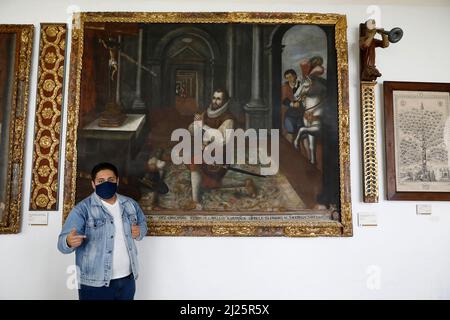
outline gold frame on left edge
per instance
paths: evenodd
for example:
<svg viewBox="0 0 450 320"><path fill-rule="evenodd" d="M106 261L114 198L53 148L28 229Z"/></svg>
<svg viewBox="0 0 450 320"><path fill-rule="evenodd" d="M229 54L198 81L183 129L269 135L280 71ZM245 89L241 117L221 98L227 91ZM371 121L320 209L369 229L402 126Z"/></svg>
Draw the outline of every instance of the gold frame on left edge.
<svg viewBox="0 0 450 320"><path fill-rule="evenodd" d="M2 215L0 225L0 234L18 233L20 230L20 217L22 198L22 184L24 157L24 138L26 126L26 120L29 92L29 84L33 39L34 25L0 25L0 33L5 33L16 34L16 43L14 76L12 86L12 100L10 108L9 148L7 167L6 181L6 199L5 210Z"/></svg>

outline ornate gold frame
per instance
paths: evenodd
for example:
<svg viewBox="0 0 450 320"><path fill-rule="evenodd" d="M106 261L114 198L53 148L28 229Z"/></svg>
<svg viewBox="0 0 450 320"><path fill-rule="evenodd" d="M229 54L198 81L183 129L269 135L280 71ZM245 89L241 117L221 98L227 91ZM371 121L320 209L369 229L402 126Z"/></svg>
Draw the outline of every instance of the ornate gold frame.
<svg viewBox="0 0 450 320"><path fill-rule="evenodd" d="M66 24L41 24L40 50L38 77L38 84L36 102L36 113L32 181L30 201L30 210L57 210L58 198L58 175L61 121L61 114L63 99L64 65L65 61L66 41Z"/></svg>
<svg viewBox="0 0 450 320"><path fill-rule="evenodd" d="M185 235L206 236L301 236L305 237L322 236L352 236L352 222L350 192L349 137L348 61L346 29L346 16L335 14L303 13L250 13L246 12L220 13L109 13L78 13L74 15L72 37L68 110L68 121L66 143L64 210L64 220L75 203L75 192L77 169L77 131L79 115L81 72L82 68L84 23L89 22L179 23L269 23L285 24L289 23L335 25L335 43L337 54L337 65L339 120L339 153L340 175L340 221L317 222L313 221L293 222L199 222L191 221L163 222L149 221L149 235L168 236L181 236Z"/></svg>
<svg viewBox="0 0 450 320"><path fill-rule="evenodd" d="M20 229L20 218L22 195L23 159L24 159L24 141L28 100L29 80L34 29L33 25L0 25L0 33L16 33L16 44L15 71L13 86L13 95L12 104L10 110L11 115L9 139L9 149L7 175L5 178L7 182L6 191L6 202L5 209L0 224L0 234L13 233L18 233Z"/></svg>

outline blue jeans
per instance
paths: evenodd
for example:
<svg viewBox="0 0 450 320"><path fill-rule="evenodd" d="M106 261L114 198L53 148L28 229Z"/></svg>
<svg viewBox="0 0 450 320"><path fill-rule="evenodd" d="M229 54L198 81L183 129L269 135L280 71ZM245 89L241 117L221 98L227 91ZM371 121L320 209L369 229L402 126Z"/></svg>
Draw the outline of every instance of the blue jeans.
<svg viewBox="0 0 450 320"><path fill-rule="evenodd" d="M132 272L129 276L122 278L111 280L109 287L104 286L102 287L96 287L81 285L79 291L79 300L133 300L135 292L135 281Z"/></svg>

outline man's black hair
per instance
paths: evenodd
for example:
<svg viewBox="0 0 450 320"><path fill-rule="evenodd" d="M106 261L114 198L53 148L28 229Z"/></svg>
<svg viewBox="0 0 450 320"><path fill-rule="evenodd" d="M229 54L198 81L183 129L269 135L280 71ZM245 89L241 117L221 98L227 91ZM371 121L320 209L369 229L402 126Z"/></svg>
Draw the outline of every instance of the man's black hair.
<svg viewBox="0 0 450 320"><path fill-rule="evenodd" d="M91 177L92 181L95 181L96 174L100 171L103 170L112 170L117 178L119 177L117 167L110 163L104 162L101 163L98 163L98 164L94 166L91 172Z"/></svg>
<svg viewBox="0 0 450 320"><path fill-rule="evenodd" d="M295 70L291 69L289 69L285 71L283 76L286 77L288 74L292 74L293 76L297 76L297 72L296 74Z"/></svg>

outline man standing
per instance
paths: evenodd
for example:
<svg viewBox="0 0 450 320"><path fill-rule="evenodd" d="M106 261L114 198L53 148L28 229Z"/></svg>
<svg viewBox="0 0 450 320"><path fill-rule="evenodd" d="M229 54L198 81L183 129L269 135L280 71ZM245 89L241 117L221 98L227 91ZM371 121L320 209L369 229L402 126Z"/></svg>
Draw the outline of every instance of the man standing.
<svg viewBox="0 0 450 320"><path fill-rule="evenodd" d="M195 124L200 125L203 132L203 150L208 145L213 142L213 137L208 135L208 129L217 129L223 137L222 141L225 149L226 143L226 129L234 129L235 123L235 119L229 108L229 93L224 89L216 89L213 94L212 102L205 112L194 115L194 122L189 127L189 132L193 133ZM192 201L184 208L190 210L198 210L202 209L200 196L201 188L215 188L220 187L222 179L229 170L222 165L195 164L193 160L189 167L191 174ZM194 157L203 155L203 151L201 155L194 155Z"/></svg>
<svg viewBox="0 0 450 320"><path fill-rule="evenodd" d="M284 72L284 77L287 81L283 84L282 89L282 98L281 96L282 103L281 114L282 124L282 133L286 138L289 142L293 142L294 136L303 125L304 125L303 118L304 109L301 103L300 98L301 82L298 78L296 73L293 69L289 69Z"/></svg>
<svg viewBox="0 0 450 320"><path fill-rule="evenodd" d="M135 291L135 280L138 276L137 250L133 239L140 240L147 234L147 225L145 217L137 202L130 198L116 193L119 180L117 167L109 163L99 163L91 171L92 187L96 191L76 205L68 215L58 239L58 250L65 254L75 251L76 255L76 263L80 281L79 300L133 300Z"/></svg>

